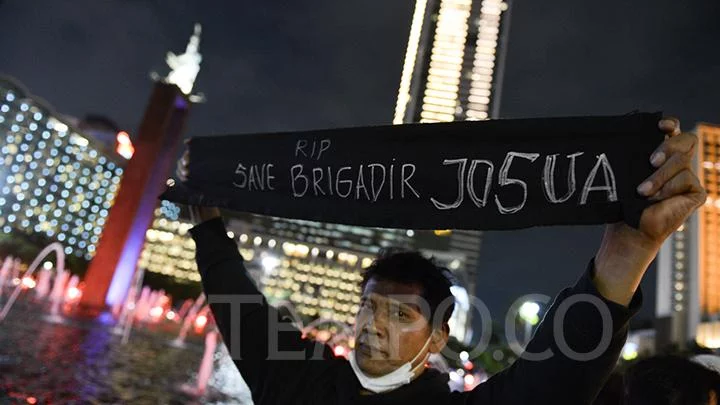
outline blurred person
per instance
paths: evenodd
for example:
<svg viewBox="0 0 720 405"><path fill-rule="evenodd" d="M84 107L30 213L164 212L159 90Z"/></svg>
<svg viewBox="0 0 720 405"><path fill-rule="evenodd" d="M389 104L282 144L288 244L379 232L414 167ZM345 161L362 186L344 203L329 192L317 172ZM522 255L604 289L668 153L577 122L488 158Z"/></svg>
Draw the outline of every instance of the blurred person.
<svg viewBox="0 0 720 405"><path fill-rule="evenodd" d="M629 319L637 312L641 303L640 281L663 243L705 200L706 195L691 167L697 140L693 134L681 133L679 121L670 118L659 121L659 128L667 134L666 139L648 159L657 170L638 188L638 192L656 202L643 211L638 230L620 222L608 225L596 255L574 285L558 295L526 348L527 353L542 353L549 349L551 355L539 361L524 355L505 370L467 392L449 392L446 375L424 367L428 357L443 350L449 335L448 318L452 312L453 298L443 270L417 252L395 252L379 257L367 270L362 281L362 304L355 321L356 347L347 360L334 357L331 350L319 343L302 340L299 332L278 321L278 312L267 303L248 275L236 244L228 237L219 210L212 207L190 207L195 225L191 232L196 244L196 258L204 287L220 330L238 368L250 388L255 404L393 404L400 403L425 404L591 404L612 372L626 339ZM187 180L190 157L187 152L178 163L178 176L181 181Z"/></svg>
<svg viewBox="0 0 720 405"><path fill-rule="evenodd" d="M641 360L628 369L625 378L625 405L718 405L718 394L720 394L720 374L696 362L686 358L668 355L664 355Z"/></svg>

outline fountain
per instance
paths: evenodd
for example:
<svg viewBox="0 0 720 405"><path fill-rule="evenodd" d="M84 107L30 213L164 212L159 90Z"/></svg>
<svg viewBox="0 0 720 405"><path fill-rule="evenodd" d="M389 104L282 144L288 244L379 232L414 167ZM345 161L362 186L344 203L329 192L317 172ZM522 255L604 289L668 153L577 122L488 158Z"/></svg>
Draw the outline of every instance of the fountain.
<svg viewBox="0 0 720 405"><path fill-rule="evenodd" d="M116 302L112 308L112 312L118 319L117 327L122 327L126 322L129 316L129 312L134 311L137 292L141 288L144 276L144 270L138 267L134 274L134 279L132 285L131 285L125 300Z"/></svg>
<svg viewBox="0 0 720 405"><path fill-rule="evenodd" d="M12 256L7 256L4 261L2 266L0 269L0 298L2 295L4 288L7 283L9 274L10 274L10 269L13 263L13 259Z"/></svg>
<svg viewBox="0 0 720 405"><path fill-rule="evenodd" d="M149 319L151 319L151 313L152 309L156 306L160 299L161 295L159 291L151 290L147 300L143 309L143 312L138 320L138 321L143 322L148 322Z"/></svg>
<svg viewBox="0 0 720 405"><path fill-rule="evenodd" d="M65 273L64 269L65 255L62 245L60 243L54 242L43 249L34 260L28 268L25 274L26 277L30 277L40 264L43 259L53 252L55 252L56 256L57 273L56 282L59 277L59 275ZM0 323L4 320L16 300L22 289L22 284L18 283L0 312ZM19 271L19 260L15 260L13 264L13 271ZM13 274L13 280L19 276L19 272L17 275ZM3 269L5 269L5 265L3 265Z"/></svg>
<svg viewBox="0 0 720 405"><path fill-rule="evenodd" d="M38 281L35 290L35 298L38 302L44 300L50 291L50 280L52 275L50 270L44 268L40 273L38 277Z"/></svg>
<svg viewBox="0 0 720 405"><path fill-rule="evenodd" d="M186 299L181 306L179 310L178 310L174 319L175 322L180 323L184 318L193 304L194 300L190 299Z"/></svg>
<svg viewBox="0 0 720 405"><path fill-rule="evenodd" d="M63 318L60 314L60 307L65 298L65 288L70 277L70 273L66 271L61 267L58 267L52 289L50 294L51 308L50 314L45 316L45 320L50 322L59 323L63 323Z"/></svg>
<svg viewBox="0 0 720 405"><path fill-rule="evenodd" d="M217 330L213 330L206 333L205 340L204 353L199 367L197 379L195 386L188 384L184 384L179 388L183 392L194 397L200 397L206 394L208 382L212 374L214 362L215 352L217 346L218 334Z"/></svg>
<svg viewBox="0 0 720 405"><path fill-rule="evenodd" d="M141 289L140 298L136 301L135 310L135 315L134 319L135 321L143 319L144 316L147 311L148 302L150 298L151 290L149 286L145 286Z"/></svg>
<svg viewBox="0 0 720 405"><path fill-rule="evenodd" d="M72 275L67 283L67 286L65 290L64 300L63 303L66 304L73 304L78 302L80 297L78 286L80 282L78 275Z"/></svg>
<svg viewBox="0 0 720 405"><path fill-rule="evenodd" d="M201 334L204 330L211 316L210 313L210 305L205 305L196 315L193 323L195 334Z"/></svg>
<svg viewBox="0 0 720 405"><path fill-rule="evenodd" d="M22 263L21 259L17 258L15 258L13 262L12 269L12 281L14 285L18 285L20 279L19 278L20 270Z"/></svg>
<svg viewBox="0 0 720 405"><path fill-rule="evenodd" d="M122 335L122 343L125 344L129 341L129 335L136 315L137 305L136 299L137 293L141 288L144 276L144 270L141 268L137 268L134 274L134 280L129 290L125 301L113 307L113 314L119 313L118 323L113 330L113 333ZM119 305L123 307L118 308Z"/></svg>
<svg viewBox="0 0 720 405"><path fill-rule="evenodd" d="M192 306L183 320L181 329L177 338L171 342L171 345L177 347L184 347L184 343L188 332L191 325L200 308L204 303L206 298L204 293L201 293Z"/></svg>
<svg viewBox="0 0 720 405"><path fill-rule="evenodd" d="M202 394L206 391L207 383L211 376L213 365L214 355L217 344L218 332L214 330L206 334L204 354L199 368L197 382L197 392Z"/></svg>

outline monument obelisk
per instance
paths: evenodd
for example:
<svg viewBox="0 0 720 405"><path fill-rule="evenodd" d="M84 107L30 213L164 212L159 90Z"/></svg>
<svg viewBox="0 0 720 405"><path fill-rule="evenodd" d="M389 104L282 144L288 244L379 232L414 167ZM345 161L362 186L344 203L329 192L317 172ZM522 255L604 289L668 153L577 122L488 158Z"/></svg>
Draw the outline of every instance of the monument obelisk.
<svg viewBox="0 0 720 405"><path fill-rule="evenodd" d="M139 128L136 142L136 152L126 167L118 193L99 242L97 252L91 262L85 278L86 285L81 302L85 307L102 308L125 299L143 247L146 232L151 224L153 213L170 172L180 143L182 130L192 101L198 97L191 94L202 60L199 50L201 26L197 24L184 53L177 55L168 51L166 61L171 70L167 77L154 76L155 81L152 93Z"/></svg>

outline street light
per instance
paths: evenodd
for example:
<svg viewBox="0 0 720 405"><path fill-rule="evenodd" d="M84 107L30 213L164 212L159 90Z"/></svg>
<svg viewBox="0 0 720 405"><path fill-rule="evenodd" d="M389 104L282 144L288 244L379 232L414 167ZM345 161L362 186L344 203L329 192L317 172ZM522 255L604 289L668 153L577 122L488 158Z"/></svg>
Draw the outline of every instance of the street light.
<svg viewBox="0 0 720 405"><path fill-rule="evenodd" d="M519 310L519 316L523 319L525 326L525 344L529 343L532 331L533 326L539 322L539 317L540 307L538 303L531 301L525 301L521 306Z"/></svg>
<svg viewBox="0 0 720 405"><path fill-rule="evenodd" d="M638 356L638 347L639 347L637 343L629 341L624 346L622 350L621 355L624 360L629 361L636 359Z"/></svg>

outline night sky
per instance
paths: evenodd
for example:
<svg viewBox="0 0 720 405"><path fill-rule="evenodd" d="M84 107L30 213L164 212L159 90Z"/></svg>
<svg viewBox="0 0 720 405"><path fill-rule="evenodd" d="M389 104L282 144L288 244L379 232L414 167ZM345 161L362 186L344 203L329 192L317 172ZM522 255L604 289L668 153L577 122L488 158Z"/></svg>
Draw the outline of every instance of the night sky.
<svg viewBox="0 0 720 405"><path fill-rule="evenodd" d="M136 129L151 89L149 71L167 72L164 62L165 51L183 52L195 21L204 24L200 48L204 58L195 89L206 94L207 103L195 106L188 123L187 136L386 124L391 123L414 2L378 0L349 1L317 0L310 3L293 1L230 1L112 0L104 1L0 0L0 72L16 78L62 113L81 117L89 113L105 114L131 133ZM699 121L720 123L720 0L689 1L649 0L588 2L572 0L514 1L501 113L503 118L545 116L621 114L634 110L669 112L679 117L687 130ZM508 306L519 296L528 293L554 294L577 278L598 246L601 229L592 227L561 227L485 234L477 296L484 300L497 320L501 322ZM651 271L643 284L647 299L639 320L653 316L655 273Z"/></svg>

